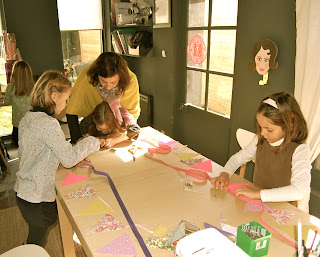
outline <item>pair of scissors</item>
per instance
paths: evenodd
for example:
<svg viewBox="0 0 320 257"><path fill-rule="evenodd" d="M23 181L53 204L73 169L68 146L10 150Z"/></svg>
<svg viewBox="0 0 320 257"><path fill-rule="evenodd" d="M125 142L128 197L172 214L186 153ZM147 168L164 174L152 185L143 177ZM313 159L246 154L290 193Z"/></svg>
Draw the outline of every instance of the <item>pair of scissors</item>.
<svg viewBox="0 0 320 257"><path fill-rule="evenodd" d="M134 162L135 160L135 154L137 149L135 144L133 145L132 146L132 147L127 150L132 154L133 160Z"/></svg>

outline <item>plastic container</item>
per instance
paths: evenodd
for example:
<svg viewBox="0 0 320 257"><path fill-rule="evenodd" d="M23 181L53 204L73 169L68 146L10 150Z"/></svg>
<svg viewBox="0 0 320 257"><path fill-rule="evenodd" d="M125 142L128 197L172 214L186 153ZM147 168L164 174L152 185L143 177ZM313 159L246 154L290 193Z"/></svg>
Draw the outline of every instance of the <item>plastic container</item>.
<svg viewBox="0 0 320 257"><path fill-rule="evenodd" d="M238 226L237 233L237 240L236 244L245 252L250 256L253 257L258 257L267 255L271 236L271 233L266 229L259 223L255 221L249 223Z"/></svg>

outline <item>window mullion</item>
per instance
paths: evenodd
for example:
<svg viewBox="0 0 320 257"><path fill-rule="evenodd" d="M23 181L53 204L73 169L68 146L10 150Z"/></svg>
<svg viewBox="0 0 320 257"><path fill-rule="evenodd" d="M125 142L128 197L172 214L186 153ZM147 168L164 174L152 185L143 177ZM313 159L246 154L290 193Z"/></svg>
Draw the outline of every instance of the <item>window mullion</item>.
<svg viewBox="0 0 320 257"><path fill-rule="evenodd" d="M208 29L207 49L207 60L206 73L205 96L205 109L207 112L208 108L208 104L209 86L209 75L210 59L210 55L211 37L211 30L210 30L212 15L212 0L209 0L209 4Z"/></svg>

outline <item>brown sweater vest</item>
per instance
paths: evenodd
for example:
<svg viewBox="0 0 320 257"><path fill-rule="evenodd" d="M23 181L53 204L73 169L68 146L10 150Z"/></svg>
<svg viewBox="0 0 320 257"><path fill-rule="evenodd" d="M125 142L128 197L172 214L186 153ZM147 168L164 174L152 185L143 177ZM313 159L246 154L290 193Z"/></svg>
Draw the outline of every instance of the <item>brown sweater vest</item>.
<svg viewBox="0 0 320 257"><path fill-rule="evenodd" d="M291 181L292 155L296 148L299 144L291 142L280 152L276 153L272 150L277 147L272 147L265 139L262 144L258 144L257 147L255 166L253 179L253 183L263 189L268 189L281 187L286 186L291 184L290 179Z"/></svg>

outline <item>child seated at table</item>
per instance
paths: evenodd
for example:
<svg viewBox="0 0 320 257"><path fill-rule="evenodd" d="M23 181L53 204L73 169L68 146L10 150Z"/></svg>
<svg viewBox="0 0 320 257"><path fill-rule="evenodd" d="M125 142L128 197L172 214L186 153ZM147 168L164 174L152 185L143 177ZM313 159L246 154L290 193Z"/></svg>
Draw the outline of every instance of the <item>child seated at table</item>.
<svg viewBox="0 0 320 257"><path fill-rule="evenodd" d="M224 167L225 172L223 172L217 177L211 180L212 185L217 189L226 189L229 182L229 178L241 165L246 163L255 158L255 166L253 179L253 183L262 190L255 190L245 186L238 187L235 193L236 196L242 195L252 199L260 199L264 202L273 202L292 201L302 210L308 212L309 208L311 173L310 148L305 142L308 134L306 121L295 98L290 93L280 92L265 97L261 102L258 108L256 116L257 122L257 136L243 149L231 157Z"/></svg>
<svg viewBox="0 0 320 257"><path fill-rule="evenodd" d="M101 137L106 139L106 147L108 148L112 147L116 144L120 143L126 140L130 140L133 138L137 137L140 132L140 127L135 121L133 117L125 108L121 107L118 99L114 98L110 103L104 102L96 106L96 107L92 114L83 119L80 123L80 130L83 135L88 134L97 137Z"/></svg>
<svg viewBox="0 0 320 257"><path fill-rule="evenodd" d="M20 163L19 170L16 174L17 178L14 188L16 195L17 204L23 217L27 221L29 228L29 233L26 243L44 246L47 232L49 227L56 221L57 217L56 192L54 183L57 170L60 163L65 167L71 168L90 154L99 150L105 143L105 139L100 139L90 136L73 146L65 140L65 136L57 119L52 116L55 114L59 114L64 110L71 92L71 82L57 71L45 71L38 80L31 94L31 102L32 110L26 113L19 123L19 151Z"/></svg>

